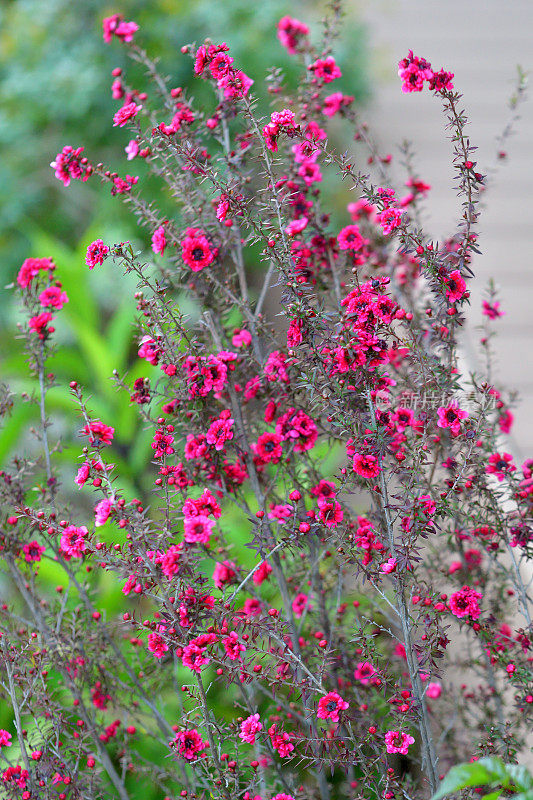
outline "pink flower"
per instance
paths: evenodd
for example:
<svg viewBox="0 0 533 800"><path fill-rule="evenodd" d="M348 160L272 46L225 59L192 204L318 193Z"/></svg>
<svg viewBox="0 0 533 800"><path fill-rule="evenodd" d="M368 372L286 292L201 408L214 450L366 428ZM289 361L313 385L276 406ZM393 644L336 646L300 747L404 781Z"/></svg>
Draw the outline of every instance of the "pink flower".
<svg viewBox="0 0 533 800"><path fill-rule="evenodd" d="M260 732L263 728L263 726L261 722L259 712L250 716L241 722L239 736L243 741L253 745L256 740L256 734Z"/></svg>
<svg viewBox="0 0 533 800"><path fill-rule="evenodd" d="M372 676L377 672L373 665L368 662L359 662L356 667L354 671L354 678L364 685L368 685L371 681Z"/></svg>
<svg viewBox="0 0 533 800"><path fill-rule="evenodd" d="M72 557L77 558L81 558L86 548L86 544L85 537L88 532L86 527L82 526L78 528L73 525L70 525L65 528L60 540L60 546L63 553L69 559Z"/></svg>
<svg viewBox="0 0 533 800"><path fill-rule="evenodd" d="M336 500L324 498L323 496L318 496L319 515L319 519L324 523L326 527L331 528L336 527L343 519L343 511L340 505Z"/></svg>
<svg viewBox="0 0 533 800"><path fill-rule="evenodd" d="M410 735L403 732L395 731L388 731L385 735L385 740L387 753L400 753L407 756L409 746L414 743L415 739Z"/></svg>
<svg viewBox="0 0 533 800"><path fill-rule="evenodd" d="M49 324L54 318L50 312L44 312L29 319L29 328L38 335L39 339L44 340L56 330L51 326Z"/></svg>
<svg viewBox="0 0 533 800"><path fill-rule="evenodd" d="M194 516L185 518L184 523L184 538L187 543L197 543L208 544L211 536L214 521L203 515Z"/></svg>
<svg viewBox="0 0 533 800"><path fill-rule="evenodd" d="M164 554L161 561L161 568L166 577L171 578L178 573L181 567L181 557L183 550L183 545L181 544L171 546Z"/></svg>
<svg viewBox="0 0 533 800"><path fill-rule="evenodd" d="M464 584L461 590L457 591L450 595L449 602L450 611L458 618L463 618L467 616L474 620L479 618L481 612L478 603L482 598L483 594Z"/></svg>
<svg viewBox="0 0 533 800"><path fill-rule="evenodd" d="M113 508L113 502L110 498L105 498L96 505L95 510L95 526L99 527L105 524L111 515Z"/></svg>
<svg viewBox="0 0 533 800"><path fill-rule="evenodd" d="M426 692L426 696L432 699L436 699L440 697L442 692L442 685L438 682L429 682Z"/></svg>
<svg viewBox="0 0 533 800"><path fill-rule="evenodd" d="M67 294L61 290L61 286L51 286L45 289L39 296L39 301L42 306L59 310L63 307L63 305L69 302Z"/></svg>
<svg viewBox="0 0 533 800"><path fill-rule="evenodd" d="M191 228L187 229L185 238L181 241L182 257L185 263L193 272L197 272L208 266L214 261L215 255L203 230Z"/></svg>
<svg viewBox="0 0 533 800"><path fill-rule="evenodd" d="M339 722L339 713L345 710L349 707L349 703L345 701L335 692L330 692L320 699L318 704L317 717L323 719L330 719L334 722Z"/></svg>
<svg viewBox="0 0 533 800"><path fill-rule="evenodd" d="M324 59L317 59L315 62L308 66L308 70L314 72L315 78L322 81L325 84L332 82L333 80L342 76L342 72L331 55Z"/></svg>
<svg viewBox="0 0 533 800"><path fill-rule="evenodd" d="M295 318L291 320L287 333L287 348L293 348L297 346L302 343L303 339L303 332L302 334L303 323L301 319Z"/></svg>
<svg viewBox="0 0 533 800"><path fill-rule="evenodd" d="M380 472L381 470L378 459L376 456L369 454L362 454L356 452L353 456L352 468L359 476L369 479L376 477Z"/></svg>
<svg viewBox="0 0 533 800"><path fill-rule="evenodd" d="M222 642L227 656L233 661L238 660L242 660L241 653L246 650L246 646L239 641L238 634L233 630L229 635L229 636L223 639Z"/></svg>
<svg viewBox="0 0 533 800"><path fill-rule="evenodd" d="M37 275L40 271L48 271L52 272L56 267L51 258L28 258L23 263L17 276L17 283L22 288L26 288Z"/></svg>
<svg viewBox="0 0 533 800"><path fill-rule="evenodd" d="M225 442L233 439L234 435L232 428L234 421L230 416L230 411L222 411L218 419L213 422L206 433L206 441L210 444L214 446L217 451L224 449Z"/></svg>
<svg viewBox="0 0 533 800"><path fill-rule="evenodd" d="M388 561L382 564L380 568L381 571L386 574L389 574L395 571L397 566L397 562L396 558L390 557Z"/></svg>
<svg viewBox="0 0 533 800"><path fill-rule="evenodd" d="M278 38L281 43L287 50L291 54L295 54L303 38L309 34L309 29L307 25L299 20L288 16L284 16L278 21L277 32Z"/></svg>
<svg viewBox="0 0 533 800"><path fill-rule="evenodd" d="M165 227L161 224L154 232L152 236L152 249L154 253L158 254L163 255L167 244L165 233Z"/></svg>
<svg viewBox="0 0 533 800"><path fill-rule="evenodd" d="M127 174L124 179L119 176L113 176L113 187L111 188L111 192L112 196L119 194L123 194L127 193L131 191L132 187L138 183L138 177Z"/></svg>
<svg viewBox="0 0 533 800"><path fill-rule="evenodd" d="M176 748L180 756L189 762L196 761L199 755L206 747L209 742L203 741L201 737L196 729L192 729L183 731L177 734L173 741Z"/></svg>
<svg viewBox="0 0 533 800"><path fill-rule="evenodd" d="M292 603L292 609L294 614L297 619L301 618L304 612L307 608L311 611L312 607L309 601L308 595L303 593L299 592L295 597Z"/></svg>
<svg viewBox="0 0 533 800"><path fill-rule="evenodd" d="M468 419L469 415L468 412L461 410L458 406L457 402L453 401L448 406L439 407L437 411L438 417L437 425L441 428L449 428L453 437L458 436L461 430L461 420Z"/></svg>
<svg viewBox="0 0 533 800"><path fill-rule="evenodd" d="M307 227L308 223L308 218L304 216L297 220L293 220L286 226L285 231L288 237L293 237L299 234Z"/></svg>
<svg viewBox="0 0 533 800"><path fill-rule="evenodd" d="M295 117L294 113L288 109L284 109L279 112L273 112L271 115L271 122L276 125L290 129L294 129L295 125Z"/></svg>
<svg viewBox="0 0 533 800"><path fill-rule="evenodd" d="M252 341L251 334L246 329L242 329L236 328L233 335L232 339L232 343L234 347L246 347L250 345Z"/></svg>
<svg viewBox="0 0 533 800"><path fill-rule="evenodd" d="M506 477L516 470L512 457L509 453L494 453L489 456L489 462L486 471L489 474L494 474L500 483Z"/></svg>
<svg viewBox="0 0 533 800"><path fill-rule="evenodd" d="M25 544L22 548L25 556L25 561L29 563L34 562L40 561L42 554L46 549L45 547L41 545L35 540L34 540L29 543Z"/></svg>
<svg viewBox="0 0 533 800"><path fill-rule="evenodd" d="M407 57L401 60L398 65L398 74L402 81L402 91L406 93L413 92L420 92L423 88L424 81L429 81L433 74L431 64L424 59L414 56L412 50L410 50Z"/></svg>
<svg viewBox="0 0 533 800"><path fill-rule="evenodd" d="M211 659L207 652L207 647L217 641L216 634L202 634L195 639L191 640L187 646L183 649L182 658L183 665L192 671L200 674L202 667L210 663Z"/></svg>
<svg viewBox="0 0 533 800"><path fill-rule="evenodd" d="M11 742L12 735L7 731L4 729L0 729L0 748L6 746L10 746Z"/></svg>
<svg viewBox="0 0 533 800"><path fill-rule="evenodd" d="M135 33L140 27L134 22L125 22L123 16L120 14L116 14L103 19L103 37L105 42L108 43L112 41L113 36L124 42L131 42Z"/></svg>
<svg viewBox="0 0 533 800"><path fill-rule="evenodd" d="M384 235L388 235L394 231L401 223L402 212L398 209L391 208L387 208L376 215L376 220L381 226Z"/></svg>
<svg viewBox="0 0 533 800"><path fill-rule="evenodd" d="M129 141L129 142L125 149L128 161L136 157L139 153L140 148L138 142L134 139Z"/></svg>
<svg viewBox="0 0 533 800"><path fill-rule="evenodd" d="M253 583L256 585L261 585L268 577L273 571L271 566L264 560L253 575Z"/></svg>
<svg viewBox="0 0 533 800"><path fill-rule="evenodd" d="M486 316L493 320L503 316L505 312L500 310L500 303L498 302L489 303L488 301L484 300L482 304L482 313Z"/></svg>
<svg viewBox="0 0 533 800"><path fill-rule="evenodd" d="M115 114L113 118L113 126L118 126L122 127L130 120L135 118L142 107L134 102L130 102L121 107Z"/></svg>
<svg viewBox="0 0 533 800"><path fill-rule="evenodd" d="M303 410L297 410L291 406L286 413L277 418L276 427L276 434L293 446L295 452L300 452L311 450L314 446L318 437L318 432L316 424Z"/></svg>
<svg viewBox="0 0 533 800"><path fill-rule="evenodd" d="M148 636L148 648L157 658L161 659L164 655L169 649L169 645L168 645L160 634L156 632L151 632Z"/></svg>
<svg viewBox="0 0 533 800"><path fill-rule="evenodd" d="M281 758L286 757L294 750L294 745L292 744L290 735L284 731L278 734L276 724L273 724L268 730L273 748L276 749Z"/></svg>
<svg viewBox="0 0 533 800"><path fill-rule="evenodd" d="M55 159L50 165L55 171L55 177L63 182L64 186L68 187L72 179L87 181L92 172L92 168L88 161L81 155L84 149L82 146L75 149L68 145L66 145L61 152L57 154Z"/></svg>
<svg viewBox="0 0 533 800"><path fill-rule="evenodd" d="M355 100L354 96L345 95L341 92L336 92L324 98L322 109L322 113L326 116L331 117L335 116L340 110L349 106Z"/></svg>
<svg viewBox="0 0 533 800"><path fill-rule="evenodd" d="M91 445L98 443L109 445L112 443L114 434L114 428L110 427L99 420L94 420L84 426L82 433L89 437L89 441Z"/></svg>
<svg viewBox="0 0 533 800"><path fill-rule="evenodd" d="M455 270L443 279L446 286L446 295L451 304L459 300L464 296L469 296L466 292L466 284L459 271L460 270Z"/></svg>
<svg viewBox="0 0 533 800"><path fill-rule="evenodd" d="M102 264L109 253L109 247L105 245L101 239L92 242L88 247L85 261L91 270L98 264Z"/></svg>
<svg viewBox="0 0 533 800"><path fill-rule="evenodd" d="M338 235L337 239L340 250L349 250L358 251L362 249L364 245L368 243L361 235L359 230L359 226L355 224L351 224L342 229Z"/></svg>
<svg viewBox="0 0 533 800"><path fill-rule="evenodd" d="M243 612L246 617L252 617L261 615L263 606L260 601L255 598L247 598L244 603Z"/></svg>
<svg viewBox="0 0 533 800"><path fill-rule="evenodd" d="M224 99L236 99L246 96L254 81L242 71L235 71L233 70L218 81L218 86L224 90Z"/></svg>
<svg viewBox="0 0 533 800"><path fill-rule="evenodd" d="M215 566L213 577L214 582L218 589L222 589L227 584L233 583L236 577L236 567L234 563L227 560L221 563L219 561Z"/></svg>

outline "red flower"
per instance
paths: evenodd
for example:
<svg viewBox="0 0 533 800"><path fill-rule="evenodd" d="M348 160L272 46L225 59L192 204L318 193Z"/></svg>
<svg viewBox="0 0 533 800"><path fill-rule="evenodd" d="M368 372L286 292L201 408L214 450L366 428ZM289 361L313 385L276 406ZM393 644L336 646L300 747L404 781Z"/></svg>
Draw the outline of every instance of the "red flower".
<svg viewBox="0 0 533 800"><path fill-rule="evenodd" d="M99 420L94 420L84 426L82 433L89 437L90 444L94 444L97 442L107 445L112 444L114 433L114 428L110 427Z"/></svg>
<svg viewBox="0 0 533 800"><path fill-rule="evenodd" d="M208 266L214 261L215 255L211 247L203 230L191 228L186 231L186 235L181 243L183 260L190 268L193 272L197 272Z"/></svg>
<svg viewBox="0 0 533 800"><path fill-rule="evenodd" d="M87 181L92 172L92 168L85 158L82 157L83 147L79 147L75 149L68 145L64 147L62 151L58 153L54 161L50 165L55 171L55 177L62 181L65 186L68 187L72 179Z"/></svg>
<svg viewBox="0 0 533 800"><path fill-rule="evenodd" d="M446 285L446 294L451 304L461 299L466 293L466 284L459 271L460 270L455 270L443 279Z"/></svg>
<svg viewBox="0 0 533 800"><path fill-rule="evenodd" d="M339 713L345 710L349 707L349 703L345 701L335 692L330 692L320 699L318 704L317 717L324 719L330 719L334 722L339 722Z"/></svg>
<svg viewBox="0 0 533 800"><path fill-rule="evenodd" d="M45 340L55 329L52 327L47 327L54 318L50 312L43 312L41 314L31 317L29 321L29 328L36 333L41 340Z"/></svg>
<svg viewBox="0 0 533 800"><path fill-rule="evenodd" d="M165 233L165 227L161 224L154 232L152 236L152 249L154 253L158 254L163 255L167 244Z"/></svg>
<svg viewBox="0 0 533 800"><path fill-rule="evenodd" d="M266 463L270 462L274 463L278 463L282 456L282 438L275 433L265 432L258 439L254 449L257 455L262 461Z"/></svg>
<svg viewBox="0 0 533 800"><path fill-rule="evenodd" d="M354 471L361 476L368 479L374 478L379 474L381 470L378 459L377 457L369 454L354 453L352 464L353 471Z"/></svg>
<svg viewBox="0 0 533 800"><path fill-rule="evenodd" d="M516 467L513 462L512 456L508 453L495 453L490 455L489 459L489 463L485 470L489 474L494 474L497 478L499 482L503 481L504 477L515 471Z"/></svg>
<svg viewBox="0 0 533 800"><path fill-rule="evenodd" d="M309 29L307 25L299 20L288 16L283 16L278 23L278 38L281 43L287 50L291 54L295 54L300 44L300 40L309 34Z"/></svg>
<svg viewBox="0 0 533 800"><path fill-rule="evenodd" d="M342 73L332 56L329 56L324 59L317 59L315 62L308 66L308 70L314 72L315 78L322 81L325 84L332 82L336 78L342 77Z"/></svg>
<svg viewBox="0 0 533 800"><path fill-rule="evenodd" d="M40 271L51 271L55 270L55 265L51 258L28 258L23 263L17 276L17 283L22 288L26 288Z"/></svg>
<svg viewBox="0 0 533 800"><path fill-rule="evenodd" d="M343 512L340 504L336 501L327 499L323 497L319 496L318 501L318 505L320 510L319 515L320 520L329 528L335 527L343 520Z"/></svg>
<svg viewBox="0 0 533 800"><path fill-rule="evenodd" d="M472 619L478 619L481 612L477 601L482 599L483 595L465 584L462 589L452 594L449 599L449 604L450 610L456 617L461 618L468 616Z"/></svg>
<svg viewBox="0 0 533 800"><path fill-rule="evenodd" d="M138 105L134 102L130 102L121 107L115 114L113 120L113 126L123 127L128 121L135 118L142 106Z"/></svg>
<svg viewBox="0 0 533 800"><path fill-rule="evenodd" d="M448 406L439 407L437 411L438 415L438 420L437 425L441 428L449 428L454 437L459 435L461 428L461 420L468 419L469 415L468 412L461 410L458 406L457 402L453 401Z"/></svg>
<svg viewBox="0 0 533 800"><path fill-rule="evenodd" d="M208 742L203 740L196 729L192 729L179 732L174 739L173 742L180 756L188 761L196 761L202 751L206 749Z"/></svg>
<svg viewBox="0 0 533 800"><path fill-rule="evenodd" d="M108 43L112 41L113 36L124 42L131 42L135 33L140 27L134 22L125 22L124 17L120 14L116 14L103 19L103 37L105 42Z"/></svg>
<svg viewBox="0 0 533 800"><path fill-rule="evenodd" d="M337 239L340 250L349 250L358 251L362 249L364 245L369 242L363 238L360 233L359 226L355 224L351 224L342 229L338 235Z"/></svg>

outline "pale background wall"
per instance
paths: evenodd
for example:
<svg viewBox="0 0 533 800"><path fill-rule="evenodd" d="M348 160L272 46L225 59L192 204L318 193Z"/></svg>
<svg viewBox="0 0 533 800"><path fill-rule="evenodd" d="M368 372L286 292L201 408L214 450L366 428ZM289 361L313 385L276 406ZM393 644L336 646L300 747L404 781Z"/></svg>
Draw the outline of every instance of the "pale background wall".
<svg viewBox="0 0 533 800"><path fill-rule="evenodd" d="M408 137L418 154L419 176L434 187L429 195L427 229L437 239L451 232L460 210L452 185L451 142L445 138L441 103L429 92L403 95L397 75L397 63L410 49L429 60L435 69L442 67L455 73L454 87L464 94L464 106L471 121L469 131L472 143L478 145L478 171L484 172L495 163L496 139L509 117L507 103L515 85L517 63L527 71L533 68L533 0L349 0L348 6L367 24L374 98L368 115L384 152L398 153L396 144ZM533 258L531 244L533 233L533 100L527 99L521 109L521 117L506 149L510 157L503 162L487 197L487 209L479 222L481 256L474 261L475 280L471 283L474 324L479 324L482 290L492 275L501 288L501 302L506 315L495 324L500 334L496 343L500 381L519 391L522 403L515 413L514 448L517 457L533 456ZM475 361L477 333L472 329L465 349L471 364Z"/></svg>

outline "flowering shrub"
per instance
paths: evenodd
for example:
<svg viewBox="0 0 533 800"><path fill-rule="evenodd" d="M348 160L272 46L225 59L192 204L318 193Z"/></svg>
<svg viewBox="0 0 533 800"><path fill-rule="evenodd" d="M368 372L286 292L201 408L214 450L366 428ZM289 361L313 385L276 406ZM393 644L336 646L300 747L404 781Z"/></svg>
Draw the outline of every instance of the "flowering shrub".
<svg viewBox="0 0 533 800"><path fill-rule="evenodd" d="M213 88L213 107L204 109L158 74L156 65L137 44L138 26L116 14L104 21L104 39L118 42L147 69L152 92L131 87L120 69L113 71L113 91L120 103L112 124L132 130L124 149L136 175L112 173L77 146L66 145L51 164L59 181L99 181L147 227L149 261L129 244L95 240L87 249L87 268L132 272L137 278L138 358L146 373L129 385L127 376L112 376L153 434L152 494L141 500L125 493L113 457L118 420L100 419L96 403L74 377L69 387L80 414L81 453L66 479L47 421L46 398L54 380L47 367L66 296L51 258L27 259L15 281L25 313L23 331L41 417L42 462L17 456L1 473L3 567L15 596L1 607L2 690L14 709L12 731L0 730L3 794L12 798L128 798L152 796L269 800L360 797L428 797L453 763L495 754L511 762L524 747L531 719L531 605L525 566L531 555L532 461L517 466L500 438L513 423L507 395L485 376L462 374L457 349L468 301L484 177L477 169L452 75L409 53L398 66L404 92L430 91L442 105L452 136L462 219L453 235L436 244L420 229L419 210L430 188L407 163L405 196L390 185L387 156L381 159L365 127L359 125L350 97L329 90L342 71L331 50L340 9L334 4L319 48L312 45L306 23L285 16L278 25L279 42L303 64L298 95L287 97L277 70L268 77L276 109L266 122L253 99L253 80L235 63L226 43L182 47L195 74ZM343 117L368 149L380 186L330 145L326 128L331 117ZM320 187L327 170L357 191L340 225L334 222ZM175 219L165 218L143 193L143 171L152 173L177 202ZM97 605L100 575L122 587L122 606L106 616ZM95 512L64 505L61 482L74 481ZM483 306L487 325L502 314L492 292ZM199 317L194 324L179 309L184 296L195 302ZM246 551L236 547L235 528L246 530ZM0 407L7 414L14 401L5 387ZM52 573L60 582L51 594L46 579ZM212 700L217 693L226 699L222 713ZM283 287L280 302L271 300L275 285Z"/></svg>

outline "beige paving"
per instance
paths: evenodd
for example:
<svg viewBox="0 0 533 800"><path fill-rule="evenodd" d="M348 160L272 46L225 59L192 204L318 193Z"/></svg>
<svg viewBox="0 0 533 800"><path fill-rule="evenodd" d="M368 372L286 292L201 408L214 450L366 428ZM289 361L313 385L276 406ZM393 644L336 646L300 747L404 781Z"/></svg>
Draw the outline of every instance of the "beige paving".
<svg viewBox="0 0 533 800"><path fill-rule="evenodd" d="M533 69L533 2L529 0L408 0L352 0L350 7L367 23L375 96L369 117L380 132L379 139L384 152L398 153L395 145L407 137L414 145L420 177L432 185L428 203L427 230L437 239L452 231L459 214L459 205L453 189L450 161L451 143L446 139L440 102L430 93L403 95L396 72L398 60L410 49L431 61L434 68L443 67L455 72L455 87L464 94L464 106L471 121L469 132L472 143L478 145L478 170L483 172L495 163L496 140L509 116L507 102L513 90L517 63L525 69ZM523 401L515 413L514 448L523 457L533 455L533 264L530 242L533 237L533 97L522 106L521 118L507 146L508 158L502 165L487 198L487 209L480 223L480 245L483 255L476 258L473 267L477 277L472 286L472 320L479 325L482 291L491 275L501 287L501 301L506 314L497 324L500 334L496 344L498 375L504 386L517 388ZM466 353L472 362L475 358L477 333L472 325ZM398 163L395 174L401 179L402 173Z"/></svg>

